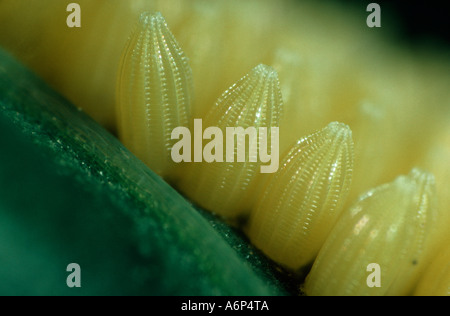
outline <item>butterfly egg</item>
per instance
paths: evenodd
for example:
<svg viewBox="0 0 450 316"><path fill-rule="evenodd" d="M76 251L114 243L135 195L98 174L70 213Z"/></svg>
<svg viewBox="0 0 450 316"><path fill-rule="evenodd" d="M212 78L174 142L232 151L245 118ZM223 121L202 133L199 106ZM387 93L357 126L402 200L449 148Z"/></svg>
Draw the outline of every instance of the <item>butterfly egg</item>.
<svg viewBox="0 0 450 316"><path fill-rule="evenodd" d="M189 198L204 208L228 219L236 219L247 215L254 202L259 186L265 174L263 170L269 164L274 164L278 168L278 127L283 105L277 73L272 67L261 64L253 68L250 73L226 90L202 121L204 128L218 127L223 135L207 136L207 128L203 137L212 139L205 147L203 152L208 152L216 157L211 161L195 162L189 164L185 175L181 181L179 188ZM261 158L261 151L271 155L269 163L261 163L257 153L258 149ZM241 128L242 133L231 134L229 128ZM265 150L262 146L261 139L265 140ZM215 149L210 149L213 144ZM229 138L233 143L229 144ZM224 138L228 140L222 142Z"/></svg>
<svg viewBox="0 0 450 316"><path fill-rule="evenodd" d="M419 296L450 296L450 244L448 240L446 245L435 257L430 265L426 269L424 273L421 277L419 282L414 292L414 295Z"/></svg>
<svg viewBox="0 0 450 316"><path fill-rule="evenodd" d="M161 176L170 178L173 170L176 166L171 157L171 148L176 141L171 139L171 133L174 128L183 126L187 127L193 95L192 75L188 61L161 14L145 12L141 14L137 27L131 37L123 54L118 77L117 92L117 110L119 137L126 147L142 160L152 169Z"/></svg>
<svg viewBox="0 0 450 316"><path fill-rule="evenodd" d="M406 176L399 176L392 182L377 187L362 195L355 204L343 213L327 238L317 257L305 282L304 291L307 295L410 295L424 267L428 264L430 237L437 220L434 176L418 169L414 169Z"/></svg>
<svg viewBox="0 0 450 316"><path fill-rule="evenodd" d="M336 122L332 122L321 130L298 141L284 157L281 162L279 171L275 173L268 183L256 207L251 213L247 233L252 243L272 259L288 269L297 270L310 263L316 255L340 213L350 187L353 167L353 145L351 129L346 125Z"/></svg>

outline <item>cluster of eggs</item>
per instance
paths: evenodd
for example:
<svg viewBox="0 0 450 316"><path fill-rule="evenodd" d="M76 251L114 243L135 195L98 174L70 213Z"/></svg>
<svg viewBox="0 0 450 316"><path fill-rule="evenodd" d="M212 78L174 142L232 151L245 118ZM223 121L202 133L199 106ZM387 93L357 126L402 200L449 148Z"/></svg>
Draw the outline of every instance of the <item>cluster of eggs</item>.
<svg viewBox="0 0 450 316"><path fill-rule="evenodd" d="M193 99L193 78L188 61L161 14L144 12L123 55L118 82L118 108L119 134L123 142L152 168L178 188L189 199L229 221L238 220L252 243L270 258L288 270L297 271L315 261L304 286L305 293L312 295L410 294L429 261L430 252L435 246L435 230L439 217L434 176L415 167L407 176L399 176L393 181L370 190L360 197L353 206L343 212L350 189L354 164L354 145L350 128L342 123L332 122L322 129L298 140L281 158L280 169L273 174L258 173L261 162L250 162L248 153L245 162L189 162L177 167L170 154L175 142L171 131L178 126L191 126L190 105ZM283 113L283 99L277 72L272 67L260 64L226 90L203 118L206 126L217 126L225 132L227 127L278 127ZM372 262L380 265L383 278L383 286L371 287L366 283L367 268Z"/></svg>
<svg viewBox="0 0 450 316"><path fill-rule="evenodd" d="M108 97L116 93L116 99L104 109L90 100L74 100L101 123L115 130L125 146L192 201L242 229L252 243L272 260L293 274L312 264L302 291L308 295L450 295L450 237L447 228L450 223L449 172L450 151L448 109L444 106L450 99L445 87L449 81L448 74L440 69L449 63L423 57L426 62L419 66L404 52L389 48L376 36L367 36L368 29L364 24L355 29L352 23L355 16L309 4L299 10L297 2L251 1L184 2L180 1L137 1L132 4L116 1L99 1L103 14L136 21L134 29L117 25L107 26L108 34L131 34L127 44L104 36L94 40L92 28L72 45L76 59L85 61L60 89L78 98L81 92L105 87ZM182 126L192 128L194 118L202 118L205 126L217 126L225 132L227 127L280 127L280 164L276 173L260 173L261 162L250 161L247 154L245 162L203 162L175 163L170 152L176 142L171 135L174 128ZM119 67L117 78L113 74L117 67L95 66L109 71L86 78L88 59ZM379 265L381 281L377 286L368 286L368 268L373 264ZM42 59L36 69L51 78ZM65 60L58 67L66 72L74 66ZM79 0L84 13L93 5ZM98 30L106 25L100 23L99 14L90 13L97 18ZM51 41L58 37L58 31L52 30ZM163 15L169 17L170 29Z"/></svg>

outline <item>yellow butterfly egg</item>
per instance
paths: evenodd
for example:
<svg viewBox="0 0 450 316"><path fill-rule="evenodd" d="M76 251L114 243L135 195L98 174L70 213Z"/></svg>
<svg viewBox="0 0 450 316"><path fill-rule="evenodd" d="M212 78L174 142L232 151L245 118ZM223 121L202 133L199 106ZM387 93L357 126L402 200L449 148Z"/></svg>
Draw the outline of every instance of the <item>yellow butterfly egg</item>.
<svg viewBox="0 0 450 316"><path fill-rule="evenodd" d="M250 150L251 135L237 138L236 145L231 148L227 143L225 150L218 146L222 151L214 161L193 162L186 166L187 170L183 176L179 188L189 198L204 208L229 219L244 217L249 213L257 194L263 171L264 165L256 155L255 151ZM272 157L274 163L278 164L278 133L273 133L271 127L278 128L283 105L277 72L271 67L260 64L253 69L250 73L226 90L211 109L202 122L203 128L217 127L222 131L223 139L228 132L228 128L238 127L244 129L252 127L258 132L257 139L253 144L261 150L261 137L267 141L266 149L270 150L273 144ZM260 128L266 128L266 136L260 133ZM239 151L240 144L245 151ZM238 161L239 156L244 159ZM208 138L214 138L211 134ZM231 149L231 158L229 154Z"/></svg>
<svg viewBox="0 0 450 316"><path fill-rule="evenodd" d="M146 12L141 15L135 31L131 37L123 55L118 77L117 92L117 114L120 138L124 145L156 172L162 176L169 177L176 165L171 158L171 149L175 141L171 137L172 130L179 126L188 126L188 122L193 94L192 74L188 61L176 40L170 31L161 13L150 13Z"/></svg>
<svg viewBox="0 0 450 316"><path fill-rule="evenodd" d="M447 240L447 245L436 255L431 264L427 267L416 288L413 295L420 296L450 296L450 240Z"/></svg>
<svg viewBox="0 0 450 316"><path fill-rule="evenodd" d="M295 270L299 269L313 260L339 215L350 188L353 166L353 145L351 129L346 125L341 123L333 122L322 130L300 140L287 154L282 160L280 169L270 180L255 209L251 214L249 222L248 233L250 240L268 256L283 266Z"/></svg>
<svg viewBox="0 0 450 316"><path fill-rule="evenodd" d="M382 185L365 193L352 207L344 212L332 230L320 251L306 280L304 290L307 295L406 295L411 293L421 273L428 262L430 253L428 246L433 242L431 233L437 220L435 184L433 175L414 168L408 176L400 176L390 183Z"/></svg>

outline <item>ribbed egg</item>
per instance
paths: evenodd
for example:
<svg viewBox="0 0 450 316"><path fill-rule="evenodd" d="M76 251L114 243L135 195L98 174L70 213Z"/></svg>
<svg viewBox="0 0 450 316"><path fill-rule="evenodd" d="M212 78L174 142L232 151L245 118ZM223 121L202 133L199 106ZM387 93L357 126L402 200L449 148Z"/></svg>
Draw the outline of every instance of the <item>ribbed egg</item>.
<svg viewBox="0 0 450 316"><path fill-rule="evenodd" d="M234 148L229 147L225 139L228 128L238 127L245 129L252 127L258 132L256 144L259 152L262 144L261 139L264 139L268 153L273 144L272 157L278 164L278 132L272 133L271 127L278 129L283 103L277 73L272 67L261 64L254 68L246 75L224 92L202 121L205 132L208 127L218 127L222 131L223 139L223 145L222 162L217 161L207 162L194 162L187 165L179 187L186 196L201 206L225 218L232 219L247 216L256 198L256 193L265 175L262 171L265 165L250 149L250 136L241 139L237 137ZM245 148L243 162L238 161L239 154L238 147ZM266 128L266 135L262 134L260 128ZM231 158L227 153L231 149Z"/></svg>
<svg viewBox="0 0 450 316"><path fill-rule="evenodd" d="M123 144L158 174L167 178L174 172L176 165L171 158L171 149L176 140L171 139L172 130L176 127L183 126L187 127L189 123L191 106L193 95L192 73L187 59L176 40L170 31L163 17L159 12L155 13L143 12L141 16L135 30L130 39L123 54L118 77L117 92L117 113L119 133L120 138Z"/></svg>
<svg viewBox="0 0 450 316"><path fill-rule="evenodd" d="M340 213L350 188L353 165L353 145L351 129L343 123L333 122L321 130L298 141L284 157L280 165L280 170L271 178L254 211L251 213L247 232L251 241L267 255L281 265L293 270L297 270L313 260Z"/></svg>
<svg viewBox="0 0 450 316"><path fill-rule="evenodd" d="M418 278L429 260L429 247L433 230L437 221L435 184L433 175L414 168L407 176L399 176L392 182L380 186L367 192L349 209L342 214L320 251L306 280L304 290L307 295L406 295L411 293ZM378 271L374 270L377 265Z"/></svg>

